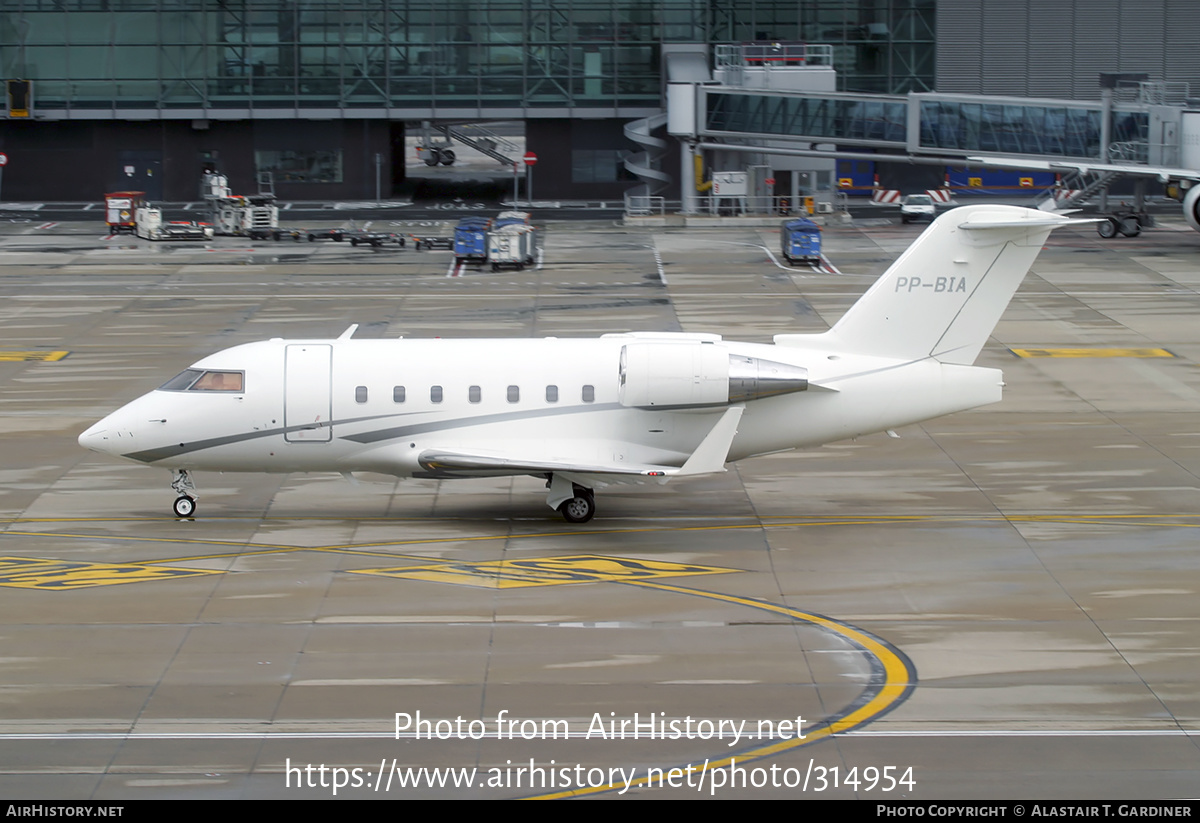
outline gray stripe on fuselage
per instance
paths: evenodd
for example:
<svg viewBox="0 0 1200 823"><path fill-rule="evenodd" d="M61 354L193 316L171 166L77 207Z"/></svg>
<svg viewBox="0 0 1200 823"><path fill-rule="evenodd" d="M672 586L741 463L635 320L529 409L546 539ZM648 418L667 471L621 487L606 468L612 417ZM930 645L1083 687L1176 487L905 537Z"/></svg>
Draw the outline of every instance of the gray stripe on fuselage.
<svg viewBox="0 0 1200 823"><path fill-rule="evenodd" d="M363 444L370 444L417 434L532 417L566 416L584 412L624 408L616 403L583 405L535 410L515 411L392 427L345 436L337 438ZM298 431L360 423L430 413L426 412L407 412L337 420L315 425L307 424L251 431L192 442L160 447L124 454L124 458L150 463L207 449ZM304 445L302 442L288 445Z"/></svg>
<svg viewBox="0 0 1200 823"><path fill-rule="evenodd" d="M420 411L382 415L377 415L323 423L286 426L251 431L169 446L163 446L122 455L126 458L149 463L210 448L293 432L329 427L335 425L357 423L374 420L385 419L420 413Z"/></svg>

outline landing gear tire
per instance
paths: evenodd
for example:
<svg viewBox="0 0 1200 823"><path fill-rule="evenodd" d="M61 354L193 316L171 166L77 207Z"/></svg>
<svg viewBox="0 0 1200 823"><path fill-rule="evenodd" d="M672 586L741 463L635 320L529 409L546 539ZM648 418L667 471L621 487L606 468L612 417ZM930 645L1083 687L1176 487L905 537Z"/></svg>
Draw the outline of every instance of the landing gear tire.
<svg viewBox="0 0 1200 823"><path fill-rule="evenodd" d="M189 518L193 516L196 508L196 502L194 498L186 495L182 495L175 500L173 506L173 510L176 516L180 518Z"/></svg>
<svg viewBox="0 0 1200 823"><path fill-rule="evenodd" d="M575 496L559 505L558 510L568 523L586 523L594 517L596 510L594 495L591 490L580 487L576 487L574 491Z"/></svg>
<svg viewBox="0 0 1200 823"><path fill-rule="evenodd" d="M423 160L425 164L430 167L436 167L441 161L441 151L436 148L430 148L426 150Z"/></svg>
<svg viewBox="0 0 1200 823"><path fill-rule="evenodd" d="M1141 231L1141 224L1137 217L1133 216L1128 216L1120 219L1118 227L1120 234L1126 237L1135 237L1139 235Z"/></svg>
<svg viewBox="0 0 1200 823"><path fill-rule="evenodd" d="M440 164L448 166L453 165L456 159L456 153L451 149L440 149Z"/></svg>
<svg viewBox="0 0 1200 823"><path fill-rule="evenodd" d="M1117 222L1111 218L1107 218L1097 224L1097 230L1100 237L1106 239L1110 239L1115 238L1119 230Z"/></svg>

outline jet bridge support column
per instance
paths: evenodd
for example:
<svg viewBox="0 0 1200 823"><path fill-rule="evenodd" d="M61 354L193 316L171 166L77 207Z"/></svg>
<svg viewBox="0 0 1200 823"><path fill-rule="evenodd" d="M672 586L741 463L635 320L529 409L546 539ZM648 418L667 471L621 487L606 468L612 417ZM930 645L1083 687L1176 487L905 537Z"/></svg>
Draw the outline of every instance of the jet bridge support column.
<svg viewBox="0 0 1200 823"><path fill-rule="evenodd" d="M695 140L680 139L680 154L681 160L680 173L681 195L681 213L685 215L697 214L697 200L695 160L698 151Z"/></svg>

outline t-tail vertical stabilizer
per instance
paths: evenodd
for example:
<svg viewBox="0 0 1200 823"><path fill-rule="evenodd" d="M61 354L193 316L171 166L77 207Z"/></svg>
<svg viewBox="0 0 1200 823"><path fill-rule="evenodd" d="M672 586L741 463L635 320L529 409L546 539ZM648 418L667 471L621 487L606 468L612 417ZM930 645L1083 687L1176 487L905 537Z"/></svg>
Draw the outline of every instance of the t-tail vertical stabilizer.
<svg viewBox="0 0 1200 823"><path fill-rule="evenodd" d="M1061 215L1005 205L977 205L957 208L940 215L828 332L820 335L778 335L775 342L784 345L820 344L823 349L913 361L931 357L945 364L972 365L1053 228L1078 222Z"/></svg>

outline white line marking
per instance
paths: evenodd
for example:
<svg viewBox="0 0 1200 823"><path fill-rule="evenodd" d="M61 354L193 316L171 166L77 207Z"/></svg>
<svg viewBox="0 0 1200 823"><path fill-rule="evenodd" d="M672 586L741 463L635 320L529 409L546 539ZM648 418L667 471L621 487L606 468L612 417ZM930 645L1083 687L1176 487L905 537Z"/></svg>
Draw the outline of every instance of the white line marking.
<svg viewBox="0 0 1200 823"><path fill-rule="evenodd" d="M823 270L827 273L836 275L840 275L842 274L829 260L822 251L820 258L822 262Z"/></svg>
<svg viewBox="0 0 1200 823"><path fill-rule="evenodd" d="M660 283L664 286L668 286L668 281L665 273L661 255L655 244L651 246L659 277Z"/></svg>

